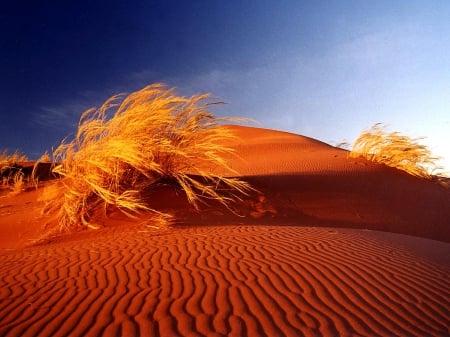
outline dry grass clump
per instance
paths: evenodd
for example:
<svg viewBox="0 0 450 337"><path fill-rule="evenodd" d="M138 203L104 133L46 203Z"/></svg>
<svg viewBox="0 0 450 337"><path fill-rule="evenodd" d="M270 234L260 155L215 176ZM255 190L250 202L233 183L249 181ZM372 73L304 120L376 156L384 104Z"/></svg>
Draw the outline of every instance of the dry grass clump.
<svg viewBox="0 0 450 337"><path fill-rule="evenodd" d="M36 162L39 163L51 163L52 161L51 157L48 151L45 151L41 156Z"/></svg>
<svg viewBox="0 0 450 337"><path fill-rule="evenodd" d="M97 210L114 207L131 216L140 211L152 211L162 219L167 219L170 215L161 213L151 207L142 200L141 196L143 190L162 181L169 181L180 186L184 191L190 203L197 207L199 202L209 198L227 205L241 193L245 193L251 189L247 183L235 178L214 175L210 171L210 167L219 167L233 175L233 171L224 158L233 154L233 150L223 145L225 141L234 137L231 131L218 125L225 118L217 118L208 111L208 94L185 97L176 96L173 89L167 89L163 84L154 84L146 87L127 96L117 95L110 98L98 109L93 108L83 113L80 119L77 133L72 141L62 143L53 153L55 160L60 163L52 171L61 176L63 186L60 197L56 197L47 204L45 213L55 214L61 229L96 227L91 218Z"/></svg>
<svg viewBox="0 0 450 337"><path fill-rule="evenodd" d="M12 154L8 154L8 150L5 149L0 152L0 172L1 172L7 169L15 166L19 164L28 160L26 156L18 151L17 151Z"/></svg>
<svg viewBox="0 0 450 337"><path fill-rule="evenodd" d="M18 191L22 188L24 180L24 175L21 168L22 163L28 160L26 156L18 151L17 151L12 154L8 154L8 150L3 150L0 154L0 170L1 184L4 186L12 186L14 191Z"/></svg>
<svg viewBox="0 0 450 337"><path fill-rule="evenodd" d="M419 143L422 138L413 138L403 135L398 132L387 132L382 124L377 123L369 130L364 132L358 137L354 143L350 153L350 157L357 157L361 156L371 161L384 164L404 171L415 176L431 179L442 169L435 163L441 158L433 156L431 152L426 146Z"/></svg>

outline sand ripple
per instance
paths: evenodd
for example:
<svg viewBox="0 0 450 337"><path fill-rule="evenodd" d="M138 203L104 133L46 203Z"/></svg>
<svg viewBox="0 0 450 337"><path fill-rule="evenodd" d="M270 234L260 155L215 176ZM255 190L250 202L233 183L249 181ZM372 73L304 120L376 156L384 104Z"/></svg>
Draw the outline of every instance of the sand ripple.
<svg viewBox="0 0 450 337"><path fill-rule="evenodd" d="M408 246L400 235L358 230L286 226L216 226L177 228L158 230L134 226L130 227L118 226L76 236L53 244L1 253L0 288L0 336L13 336L231 336L302 336L449 336L450 281L449 244L417 238ZM441 246L441 256L428 256L412 249L417 243Z"/></svg>

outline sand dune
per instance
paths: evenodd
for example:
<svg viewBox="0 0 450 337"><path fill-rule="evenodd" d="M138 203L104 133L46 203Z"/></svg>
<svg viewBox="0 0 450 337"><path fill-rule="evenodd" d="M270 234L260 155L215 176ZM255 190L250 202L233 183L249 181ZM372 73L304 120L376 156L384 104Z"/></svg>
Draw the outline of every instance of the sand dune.
<svg viewBox="0 0 450 337"><path fill-rule="evenodd" d="M13 197L4 194L0 199L0 336L292 336L450 336L450 192L440 186L361 159L348 159L345 151L306 137L264 129L230 126L241 139L233 144L241 158L233 160L233 167L259 190L234 206L235 214L213 203L198 212L188 205L179 191L167 185L147 191L146 199L156 208L174 213L178 220L173 226L160 228L145 213L135 221L116 213L97 219L106 226L99 230L67 234L37 245L29 245L40 234L42 222L38 216L43 188Z"/></svg>

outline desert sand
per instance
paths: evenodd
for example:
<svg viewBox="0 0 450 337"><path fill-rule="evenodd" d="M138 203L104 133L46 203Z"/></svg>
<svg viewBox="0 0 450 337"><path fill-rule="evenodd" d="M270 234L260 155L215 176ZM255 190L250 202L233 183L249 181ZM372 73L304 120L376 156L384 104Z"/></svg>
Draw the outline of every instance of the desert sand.
<svg viewBox="0 0 450 337"><path fill-rule="evenodd" d="M240 139L231 144L240 158L230 158L232 167L257 190L233 205L233 212L217 204L202 205L198 211L188 204L180 191L170 185L149 189L145 196L152 207L175 215L176 220L170 227L154 223L150 214L142 214L136 219L130 219L116 211L96 220L103 228L42 238L44 218L40 216L40 209L58 181L44 181L41 187L14 195L3 192L0 197L0 336L450 336L450 190L437 184L361 158L348 158L348 152L307 137L278 131L239 126L229 126Z"/></svg>

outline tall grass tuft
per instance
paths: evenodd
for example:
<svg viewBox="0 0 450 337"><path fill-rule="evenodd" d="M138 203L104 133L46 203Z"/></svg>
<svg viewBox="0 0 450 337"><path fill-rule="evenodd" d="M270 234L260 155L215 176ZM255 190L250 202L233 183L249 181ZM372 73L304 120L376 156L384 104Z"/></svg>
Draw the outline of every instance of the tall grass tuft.
<svg viewBox="0 0 450 337"><path fill-rule="evenodd" d="M420 143L421 138L413 138L403 135L398 132L387 132L384 126L378 123L368 130L363 132L354 143L349 157L363 157L374 162L381 163L404 171L412 175L428 179L432 179L441 169L436 162L441 158L433 156L428 147Z"/></svg>
<svg viewBox="0 0 450 337"><path fill-rule="evenodd" d="M225 158L233 154L233 150L223 144L234 137L231 131L220 126L220 122L230 119L216 117L208 110L210 94L196 95L187 98L175 95L174 89L167 89L163 84L154 84L128 95L117 95L110 98L98 109L90 109L82 114L75 137L72 141L62 143L53 153L53 157L59 164L52 171L61 176L63 186L60 197L55 198L46 205L44 212L48 214L55 214L61 229L96 227L93 221L93 214L99 210L114 207L131 216L140 211L152 211L163 220L171 216L158 212L143 201L142 192L147 188L164 181L169 181L181 187L190 203L197 208L199 203L208 199L213 199L227 206L242 193L247 193L251 188L249 184L236 178L217 175L211 172L211 168L216 167L228 172L227 176L236 175Z"/></svg>
<svg viewBox="0 0 450 337"><path fill-rule="evenodd" d="M2 185L7 186L11 185L18 186L20 180L20 186L22 186L23 180L23 173L20 165L28 160L26 156L22 152L17 151L9 155L7 150L2 150L0 153L0 177Z"/></svg>
<svg viewBox="0 0 450 337"><path fill-rule="evenodd" d="M25 162L28 160L26 156L22 153L18 151L17 151L12 154L8 154L8 150L5 149L0 152L0 170L4 170L10 168L15 165Z"/></svg>

